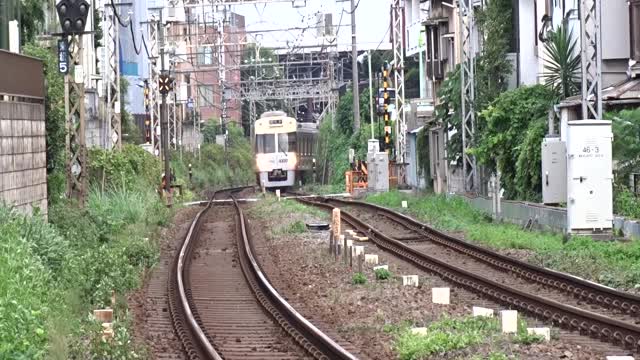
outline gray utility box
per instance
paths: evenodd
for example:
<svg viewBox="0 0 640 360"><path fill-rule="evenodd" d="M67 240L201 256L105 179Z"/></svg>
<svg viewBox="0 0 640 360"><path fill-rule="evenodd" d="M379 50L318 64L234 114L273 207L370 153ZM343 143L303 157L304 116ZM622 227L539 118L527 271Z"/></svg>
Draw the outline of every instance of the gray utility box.
<svg viewBox="0 0 640 360"><path fill-rule="evenodd" d="M386 152L367 153L368 175L368 190L375 192L385 192L389 190L389 158Z"/></svg>
<svg viewBox="0 0 640 360"><path fill-rule="evenodd" d="M567 185L566 176L567 172L566 145L559 137L546 137L541 144L542 172L542 191L544 204L555 204L566 203L567 195Z"/></svg>

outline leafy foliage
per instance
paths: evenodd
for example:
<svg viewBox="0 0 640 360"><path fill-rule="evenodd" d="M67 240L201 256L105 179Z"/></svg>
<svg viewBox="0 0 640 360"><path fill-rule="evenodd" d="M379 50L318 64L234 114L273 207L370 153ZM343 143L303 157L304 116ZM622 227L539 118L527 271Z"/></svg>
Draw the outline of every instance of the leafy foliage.
<svg viewBox="0 0 640 360"><path fill-rule="evenodd" d="M430 169L431 165L430 160L430 151L429 134L426 127L423 127L418 133L416 146L417 156L418 170L421 175L425 178L427 188L429 188L431 184L431 174Z"/></svg>
<svg viewBox="0 0 640 360"><path fill-rule="evenodd" d="M519 344L528 345L544 341L544 337L540 335L534 334L530 334L527 329L527 322L523 318L518 320L517 330L516 334L514 338L514 342Z"/></svg>
<svg viewBox="0 0 640 360"><path fill-rule="evenodd" d="M613 157L617 162L617 179L625 184L631 173L636 172L640 172L640 109L624 110L615 113L606 113L605 118L612 120L612 124L614 136L613 149Z"/></svg>
<svg viewBox="0 0 640 360"><path fill-rule="evenodd" d="M341 97L335 117L335 129L332 128L331 119L327 119L321 124L320 129L318 153L319 177L330 184L338 186L343 186L345 181L344 177L345 171L349 170L348 152L350 148L354 148L357 159L366 159L367 147L368 140L371 136L370 126L363 126L358 133L353 133L352 97L351 92L347 92L347 94ZM366 113L369 114L368 105L368 93L364 92L360 97L361 111L366 106ZM379 140L382 130L377 121L374 125L374 136ZM361 117L366 120L370 117Z"/></svg>
<svg viewBox="0 0 640 360"><path fill-rule="evenodd" d="M495 319L484 317L469 317L467 318L457 319L447 318L430 324L427 328L426 334L418 334L414 333L408 328L400 332L396 337L394 346L400 359L404 360L423 359L436 354L443 354L450 351L469 347L484 343L489 341L491 337L497 335L499 331L498 321Z"/></svg>
<svg viewBox="0 0 640 360"><path fill-rule="evenodd" d="M121 189L133 189L139 186L147 187L159 184L162 171L161 164L158 158L152 155L140 147L135 145L125 144L122 151L109 151L98 148L92 148L89 153L90 165L89 172L90 182L104 189L104 184L115 186Z"/></svg>
<svg viewBox="0 0 640 360"><path fill-rule="evenodd" d="M20 10L21 38L23 44L34 42L36 36L44 24L45 16L44 10L45 6L45 1L41 0L21 0L19 2L21 7Z"/></svg>
<svg viewBox="0 0 640 360"><path fill-rule="evenodd" d="M540 162L526 163L533 154L521 154L525 151L530 151L538 144L538 149L542 136L539 124L544 119L553 100L553 94L542 85L528 87L522 87L504 93L497 98L488 108L481 112L480 117L484 123L485 127L477 147L473 150L479 161L490 168L500 171L507 198L524 197L536 192L537 180L521 178L527 174L539 174ZM516 181L517 172L522 173L519 187ZM528 140L527 147L522 145ZM533 129L530 133L529 128Z"/></svg>
<svg viewBox="0 0 640 360"><path fill-rule="evenodd" d="M389 270L382 268L375 270L375 275L377 280L386 280L392 277L392 273Z"/></svg>
<svg viewBox="0 0 640 360"><path fill-rule="evenodd" d="M549 33L549 39L544 46L548 56L545 60L544 68L545 72L543 75L545 79L545 85L554 91L561 100L580 93L580 77L581 59L577 51L578 43L572 32L568 30L568 24L564 23L555 30Z"/></svg>
<svg viewBox="0 0 640 360"><path fill-rule="evenodd" d="M485 105L490 103L499 95L507 89L507 81L512 72L512 66L506 56L509 49L509 44L511 40L512 28L512 0L494 0L487 2L486 7L478 12L477 19L479 28L484 38L481 56L477 59L476 82L476 105L477 109L482 109Z"/></svg>
<svg viewBox="0 0 640 360"><path fill-rule="evenodd" d="M359 273L355 273L352 277L352 284L357 285L359 285L366 284L367 280L366 276L362 273L358 272Z"/></svg>
<svg viewBox="0 0 640 360"><path fill-rule="evenodd" d="M179 178L188 178L188 164L192 164L193 176L191 186L197 190L203 190L211 188L218 188L255 183L254 162L253 152L248 138L244 137L243 130L233 123L228 126L227 152L223 146L212 143L205 143L201 148L201 156L191 153L176 154L172 156L172 167ZM215 143L216 126L212 124L211 131Z"/></svg>
<svg viewBox="0 0 640 360"><path fill-rule="evenodd" d="M457 159L462 156L462 128L461 109L462 105L461 92L461 70L460 65L456 65L455 69L449 73L439 89L438 96L440 101L436 106L436 122L440 124L446 124L448 132L456 131L449 139L447 143L447 153L450 160Z"/></svg>
<svg viewBox="0 0 640 360"><path fill-rule="evenodd" d="M33 56L43 61L46 86L45 106L47 167L47 180L49 199L51 201L57 201L64 193L66 184L65 175L65 136L66 132L65 128L64 107L64 80L58 71L56 54L51 50L32 44L28 44L24 46L23 50L26 55Z"/></svg>

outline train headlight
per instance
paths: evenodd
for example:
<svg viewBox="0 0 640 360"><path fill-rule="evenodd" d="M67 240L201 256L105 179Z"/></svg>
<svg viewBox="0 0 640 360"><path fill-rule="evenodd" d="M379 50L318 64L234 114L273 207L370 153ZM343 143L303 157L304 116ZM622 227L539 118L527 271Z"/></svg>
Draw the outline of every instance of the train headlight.
<svg viewBox="0 0 640 360"><path fill-rule="evenodd" d="M258 154L256 158L256 163L259 171L262 172L270 171L271 170L269 160L266 156L260 156L263 154Z"/></svg>

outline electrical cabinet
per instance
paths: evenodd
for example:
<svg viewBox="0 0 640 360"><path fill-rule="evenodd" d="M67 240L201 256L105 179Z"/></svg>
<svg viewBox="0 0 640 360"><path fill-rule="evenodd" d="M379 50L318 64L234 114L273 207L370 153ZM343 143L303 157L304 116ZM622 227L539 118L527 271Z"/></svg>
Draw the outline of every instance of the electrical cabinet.
<svg viewBox="0 0 640 360"><path fill-rule="evenodd" d="M605 231L612 229L613 215L612 193L613 181L612 156L612 138L611 121L595 120L568 121L567 132L567 210L568 232L573 233Z"/></svg>
<svg viewBox="0 0 640 360"><path fill-rule="evenodd" d="M558 137L546 137L541 144L542 186L543 204L556 204L565 203L567 198L567 185L566 176L567 172L566 151L566 144Z"/></svg>
<svg viewBox="0 0 640 360"><path fill-rule="evenodd" d="M368 190L375 192L385 192L389 190L389 158L386 152L367 153L368 175Z"/></svg>

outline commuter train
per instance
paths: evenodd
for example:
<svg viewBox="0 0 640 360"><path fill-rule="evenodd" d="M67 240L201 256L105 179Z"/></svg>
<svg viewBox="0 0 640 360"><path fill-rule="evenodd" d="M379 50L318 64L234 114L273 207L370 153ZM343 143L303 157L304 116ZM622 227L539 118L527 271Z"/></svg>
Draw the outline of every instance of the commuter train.
<svg viewBox="0 0 640 360"><path fill-rule="evenodd" d="M318 127L316 123L298 122L295 118L289 117L283 112L279 111L265 112L254 124L254 137L253 141L255 153L256 171L258 184L267 188L281 188L290 187L304 180L306 176L311 176L315 169L318 132Z"/></svg>

